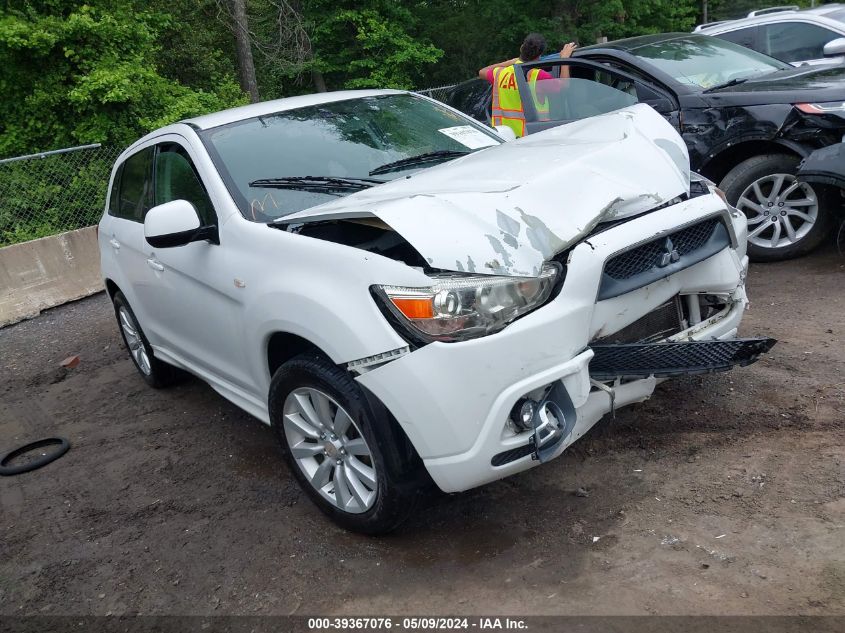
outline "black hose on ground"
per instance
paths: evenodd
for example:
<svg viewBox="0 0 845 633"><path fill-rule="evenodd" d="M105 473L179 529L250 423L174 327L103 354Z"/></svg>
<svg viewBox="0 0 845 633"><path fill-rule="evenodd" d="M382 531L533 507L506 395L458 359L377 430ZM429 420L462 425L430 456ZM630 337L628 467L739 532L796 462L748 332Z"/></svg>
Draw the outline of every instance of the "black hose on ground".
<svg viewBox="0 0 845 633"><path fill-rule="evenodd" d="M42 467L54 461L66 453L70 449L70 444L67 439L59 437L55 437L34 441L11 451L4 455L0 461L0 475L5 476L10 476L32 471ZM31 451L48 446L59 446L56 450L46 454L37 459L15 466L7 466L7 464L17 457Z"/></svg>

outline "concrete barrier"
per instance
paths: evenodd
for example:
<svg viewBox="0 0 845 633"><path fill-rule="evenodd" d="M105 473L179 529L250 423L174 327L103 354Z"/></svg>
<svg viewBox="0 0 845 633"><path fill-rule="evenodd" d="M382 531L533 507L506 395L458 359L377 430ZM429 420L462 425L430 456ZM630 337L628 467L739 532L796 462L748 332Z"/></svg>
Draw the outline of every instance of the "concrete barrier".
<svg viewBox="0 0 845 633"><path fill-rule="evenodd" d="M104 289L100 273L100 261L95 226L0 248L0 327L36 316L43 310L91 295Z"/></svg>

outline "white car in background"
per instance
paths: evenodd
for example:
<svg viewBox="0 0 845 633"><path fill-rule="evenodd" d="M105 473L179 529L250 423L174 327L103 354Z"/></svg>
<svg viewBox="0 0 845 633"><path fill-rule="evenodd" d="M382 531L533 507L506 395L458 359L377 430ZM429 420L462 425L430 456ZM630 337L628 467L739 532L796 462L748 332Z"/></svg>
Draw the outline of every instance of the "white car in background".
<svg viewBox="0 0 845 633"><path fill-rule="evenodd" d="M796 5L774 7L753 11L745 18L708 23L695 27L694 32L717 37L733 42L796 66L804 64L838 64L845 61L845 4L827 4L818 7L802 10Z"/></svg>
<svg viewBox="0 0 845 633"><path fill-rule="evenodd" d="M772 345L771 339L736 339L745 304L747 222L710 183L689 174L686 146L670 125L648 106L638 105L507 143L493 130L429 98L398 91L358 91L288 98L211 114L154 131L128 148L117 160L99 233L103 275L126 344L141 375L154 388L172 383L179 368L199 376L230 401L274 428L285 458L302 487L322 510L346 528L371 533L388 531L409 515L419 494L431 480L445 492L460 491L511 475L556 457L608 412L649 397L660 378L723 369L752 362Z"/></svg>

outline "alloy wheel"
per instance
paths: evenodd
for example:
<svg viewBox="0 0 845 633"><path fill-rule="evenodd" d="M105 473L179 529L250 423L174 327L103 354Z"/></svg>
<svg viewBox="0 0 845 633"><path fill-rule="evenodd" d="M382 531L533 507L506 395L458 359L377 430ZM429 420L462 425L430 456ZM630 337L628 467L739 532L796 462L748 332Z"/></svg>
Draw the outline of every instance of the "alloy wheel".
<svg viewBox="0 0 845 633"><path fill-rule="evenodd" d="M283 408L283 423L288 449L299 467L314 488L327 500L340 510L351 513L363 513L372 507L377 497L378 487L374 460L370 449L362 433L346 410L332 398L320 390L308 387L296 389L286 397Z"/></svg>
<svg viewBox="0 0 845 633"><path fill-rule="evenodd" d="M120 325L124 335L131 355L136 365L144 375L149 376L152 370L150 361L137 326L125 307L121 306L119 309Z"/></svg>
<svg viewBox="0 0 845 633"><path fill-rule="evenodd" d="M811 230L818 220L819 205L816 194L809 185L799 182L794 175L781 173L760 178L747 187L737 201L736 207L747 216L749 230L748 241L761 248L779 248L792 245L803 239Z"/></svg>

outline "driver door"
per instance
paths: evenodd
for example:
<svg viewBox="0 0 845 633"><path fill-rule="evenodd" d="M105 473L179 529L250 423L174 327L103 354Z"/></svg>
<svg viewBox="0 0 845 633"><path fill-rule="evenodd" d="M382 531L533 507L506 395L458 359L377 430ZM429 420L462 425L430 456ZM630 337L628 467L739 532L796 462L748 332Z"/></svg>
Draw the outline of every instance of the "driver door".
<svg viewBox="0 0 845 633"><path fill-rule="evenodd" d="M558 60L546 60L517 66L516 81L521 95L526 121L526 133L530 134L565 123L607 113L639 103L648 104L666 118L675 128L679 130L679 106L673 97L664 91L630 74L591 60L566 58ZM539 80L535 83L538 100L546 99L548 103L548 115L539 114L532 97L526 75L532 68L541 68L551 75L551 79Z"/></svg>
<svg viewBox="0 0 845 633"><path fill-rule="evenodd" d="M161 347L191 368L249 391L253 381L248 372L243 343L243 293L233 283L233 276L225 245L225 230L220 230L219 243L209 240L165 248L154 248L147 243L148 255L154 266L161 300L157 302ZM219 225L216 210L198 169L192 148L180 136L170 135L161 138L156 147L153 169L155 180L154 204L158 206L174 200L186 200L194 206L204 226Z"/></svg>

